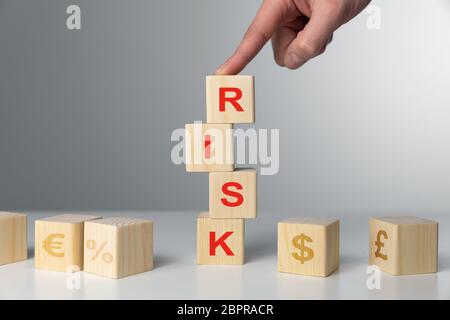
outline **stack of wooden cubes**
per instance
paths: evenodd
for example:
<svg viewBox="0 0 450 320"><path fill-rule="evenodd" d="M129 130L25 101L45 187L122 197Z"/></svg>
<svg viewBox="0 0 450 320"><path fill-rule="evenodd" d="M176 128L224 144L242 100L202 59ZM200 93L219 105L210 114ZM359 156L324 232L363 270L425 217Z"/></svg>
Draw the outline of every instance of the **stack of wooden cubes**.
<svg viewBox="0 0 450 320"><path fill-rule="evenodd" d="M186 146L185 151L186 168L188 172L209 172L209 211L200 213L197 222L197 263L203 265L235 265L244 264L244 219L256 218L257 208L256 183L256 169L235 169L233 124L254 123L255 119L255 107L254 76L207 76L206 83L207 123L186 124L185 135Z"/></svg>

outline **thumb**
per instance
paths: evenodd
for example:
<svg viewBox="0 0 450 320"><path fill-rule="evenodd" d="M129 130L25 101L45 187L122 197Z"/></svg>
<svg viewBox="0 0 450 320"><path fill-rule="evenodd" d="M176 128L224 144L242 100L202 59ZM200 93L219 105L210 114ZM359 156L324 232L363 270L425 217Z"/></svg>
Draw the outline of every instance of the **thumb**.
<svg viewBox="0 0 450 320"><path fill-rule="evenodd" d="M331 38L334 31L342 24L343 8L338 2L328 1L318 1L316 7L313 7L311 18L303 30L298 33L296 38L290 43L286 50L284 61L287 68L294 69L298 68L314 57L321 54L325 49Z"/></svg>

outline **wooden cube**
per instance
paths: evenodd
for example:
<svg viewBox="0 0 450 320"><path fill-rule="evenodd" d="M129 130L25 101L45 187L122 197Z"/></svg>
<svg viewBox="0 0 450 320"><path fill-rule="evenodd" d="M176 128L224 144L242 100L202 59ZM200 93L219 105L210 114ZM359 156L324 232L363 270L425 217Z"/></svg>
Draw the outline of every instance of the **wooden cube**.
<svg viewBox="0 0 450 320"><path fill-rule="evenodd" d="M207 105L207 123L255 123L255 110L254 77L245 75L228 75L226 76L208 76L206 79Z"/></svg>
<svg viewBox="0 0 450 320"><path fill-rule="evenodd" d="M256 178L256 170L252 169L237 169L236 171L230 172L213 172L209 173L209 213L211 218L256 218L257 207Z"/></svg>
<svg viewBox="0 0 450 320"><path fill-rule="evenodd" d="M433 221L423 219L414 217L383 217L370 219L370 225L369 264L379 266L381 270L392 275L409 275L416 274L433 273L437 272L438 266L438 223Z"/></svg>
<svg viewBox="0 0 450 320"><path fill-rule="evenodd" d="M84 268L86 272L117 279L149 271L153 269L153 222L148 220L118 217L87 222L85 228L85 243Z"/></svg>
<svg viewBox="0 0 450 320"><path fill-rule="evenodd" d="M326 218L292 218L278 223L278 271L303 275L327 277L339 267L339 220Z"/></svg>
<svg viewBox="0 0 450 320"><path fill-rule="evenodd" d="M234 150L232 124L209 124L195 123L185 125L185 152L186 170L189 172L201 172L224 171L233 171L234 167Z"/></svg>
<svg viewBox="0 0 450 320"><path fill-rule="evenodd" d="M86 221L102 218L98 216L84 215L64 214L35 221L35 268L63 272L72 272L83 269L83 248L84 226Z"/></svg>
<svg viewBox="0 0 450 320"><path fill-rule="evenodd" d="M0 212L0 265L8 264L28 259L27 258L27 216L23 214L4 212Z"/></svg>
<svg viewBox="0 0 450 320"><path fill-rule="evenodd" d="M210 218L208 213L204 212L198 216L197 223L197 263L200 265L240 265L244 264L244 219L214 219Z"/></svg>

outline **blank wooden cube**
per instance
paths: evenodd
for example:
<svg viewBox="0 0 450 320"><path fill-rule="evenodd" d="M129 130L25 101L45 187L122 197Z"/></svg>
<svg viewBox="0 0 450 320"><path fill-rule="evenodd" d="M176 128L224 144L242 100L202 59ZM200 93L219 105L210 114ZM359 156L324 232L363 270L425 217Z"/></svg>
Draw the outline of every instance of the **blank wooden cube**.
<svg viewBox="0 0 450 320"><path fill-rule="evenodd" d="M256 170L252 169L237 169L236 171L230 172L213 172L209 173L209 212L211 218L256 218L257 211L256 174Z"/></svg>
<svg viewBox="0 0 450 320"><path fill-rule="evenodd" d="M213 219L209 217L208 213L204 212L199 214L197 221L197 263L200 265L240 265L244 264L244 219Z"/></svg>
<svg viewBox="0 0 450 320"><path fill-rule="evenodd" d="M226 76L208 76L206 79L207 105L207 123L255 123L255 110L254 77L245 75L228 75Z"/></svg>
<svg viewBox="0 0 450 320"><path fill-rule="evenodd" d="M87 222L85 228L85 243L84 268L86 272L117 279L149 271L153 269L153 222L148 220L120 217L115 217Z"/></svg>
<svg viewBox="0 0 450 320"><path fill-rule="evenodd" d="M416 274L433 273L437 272L438 264L438 223L433 221L423 219L414 217L384 217L370 219L369 265L378 265L381 270L392 275L409 275Z"/></svg>
<svg viewBox="0 0 450 320"><path fill-rule="evenodd" d="M0 212L0 265L3 265L13 263L27 259L27 216L23 214L4 212Z"/></svg>
<svg viewBox="0 0 450 320"><path fill-rule="evenodd" d="M278 223L278 271L283 272L303 275L327 277L339 267L339 220L326 218L292 218Z"/></svg>
<svg viewBox="0 0 450 320"><path fill-rule="evenodd" d="M84 226L86 221L102 218L98 216L84 215L64 214L35 221L35 268L63 272L72 272L83 269L83 248Z"/></svg>
<svg viewBox="0 0 450 320"><path fill-rule="evenodd" d="M185 144L186 142L185 152L186 170L189 172L202 172L225 171L233 171L234 167L234 146L232 124L209 124L195 123L193 124L186 124L185 129Z"/></svg>

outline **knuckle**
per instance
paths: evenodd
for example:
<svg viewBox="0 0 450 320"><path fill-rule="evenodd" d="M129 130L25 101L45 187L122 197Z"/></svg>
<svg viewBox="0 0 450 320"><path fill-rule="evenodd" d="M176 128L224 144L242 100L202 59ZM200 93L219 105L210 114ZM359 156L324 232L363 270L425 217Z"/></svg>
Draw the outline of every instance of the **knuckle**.
<svg viewBox="0 0 450 320"><path fill-rule="evenodd" d="M252 22L249 27L247 31L247 36L251 36L250 37L254 36L262 38L263 41L266 42L269 40L270 40L270 36L263 31L255 22Z"/></svg>

